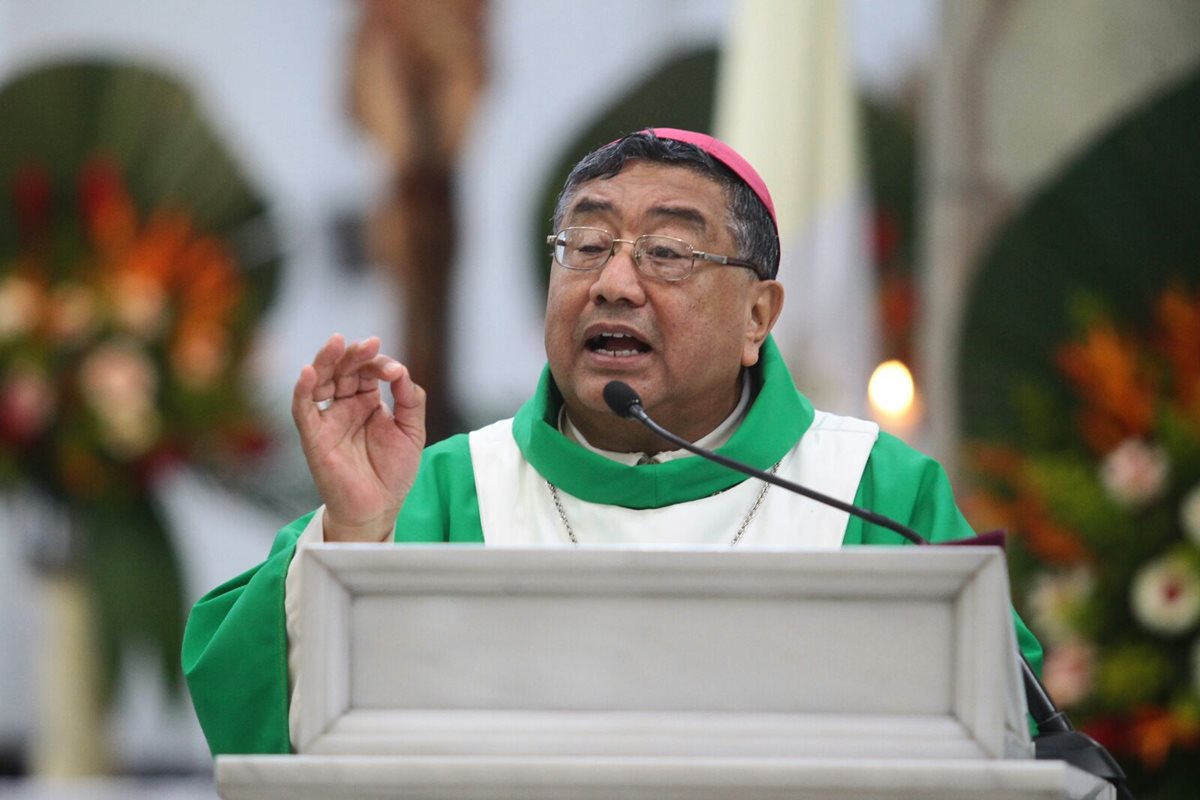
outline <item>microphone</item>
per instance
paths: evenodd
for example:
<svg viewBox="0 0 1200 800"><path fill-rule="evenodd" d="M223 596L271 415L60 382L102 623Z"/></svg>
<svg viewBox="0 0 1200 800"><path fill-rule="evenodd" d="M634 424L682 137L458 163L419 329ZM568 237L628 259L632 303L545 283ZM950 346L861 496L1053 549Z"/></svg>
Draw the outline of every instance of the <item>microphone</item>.
<svg viewBox="0 0 1200 800"><path fill-rule="evenodd" d="M1028 710L1038 727L1038 736L1034 739L1036 759L1062 760L1112 784L1119 799L1132 800L1124 772L1105 748L1085 733L1075 729L1065 714L1056 707L1023 655L1018 651ZM633 388L621 381L611 381L603 388L603 397L610 410L619 417L637 420L659 436L680 448L736 471L780 487L815 501L831 506L876 525L895 532L916 545L929 546L931 542L910 528L890 518L845 502L734 460L694 444L662 427L647 414L637 393Z"/></svg>
<svg viewBox="0 0 1200 800"><path fill-rule="evenodd" d="M929 544L928 540L910 528L890 518L845 502L734 460L707 449L699 447L658 425L645 411L636 391L622 381L611 381L603 388L603 396L607 406L619 417L636 419L655 433L678 447L736 471L780 487L823 504L831 506L868 522L895 532L914 544L923 545Z"/></svg>
<svg viewBox="0 0 1200 800"><path fill-rule="evenodd" d="M603 398L610 409L618 416L624 418L629 418L635 415L635 407L643 412L637 417L643 420L650 419L641 407L641 398L634 389L624 382L614 380L607 383L603 390Z"/></svg>

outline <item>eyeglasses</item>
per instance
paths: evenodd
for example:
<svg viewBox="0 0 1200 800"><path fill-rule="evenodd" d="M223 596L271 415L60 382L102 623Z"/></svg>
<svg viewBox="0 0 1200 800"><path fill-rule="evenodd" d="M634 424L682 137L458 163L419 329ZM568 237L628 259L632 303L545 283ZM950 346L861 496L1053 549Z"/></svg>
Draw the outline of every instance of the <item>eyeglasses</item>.
<svg viewBox="0 0 1200 800"><path fill-rule="evenodd" d="M617 239L603 229L587 227L567 227L547 237L547 244L553 245L553 256L556 262L565 268L578 271L595 271L601 269L611 259L620 243L631 243L634 262L642 273L670 282L682 281L692 273L697 259L724 265L749 268L761 278L762 273L758 266L750 262L726 256L695 250L689 243L673 237L661 235L643 235L634 240Z"/></svg>

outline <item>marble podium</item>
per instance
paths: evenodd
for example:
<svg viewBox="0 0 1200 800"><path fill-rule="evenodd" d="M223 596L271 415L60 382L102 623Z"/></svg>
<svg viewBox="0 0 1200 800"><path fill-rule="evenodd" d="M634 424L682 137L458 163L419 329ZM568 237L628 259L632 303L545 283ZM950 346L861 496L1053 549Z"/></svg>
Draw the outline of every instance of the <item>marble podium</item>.
<svg viewBox="0 0 1200 800"><path fill-rule="evenodd" d="M224 798L386 797L441 798L1110 798L1107 785L1062 763L1033 761L1010 614L1003 552L992 548L864 548L821 552L669 549L510 549L455 546L315 545L298 554L303 584L297 755L220 757L216 766L218 789Z"/></svg>

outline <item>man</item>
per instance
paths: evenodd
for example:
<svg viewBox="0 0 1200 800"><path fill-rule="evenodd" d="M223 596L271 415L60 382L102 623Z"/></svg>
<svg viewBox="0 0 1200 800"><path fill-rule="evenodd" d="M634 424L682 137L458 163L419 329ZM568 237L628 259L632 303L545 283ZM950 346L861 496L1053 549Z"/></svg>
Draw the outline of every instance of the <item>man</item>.
<svg viewBox="0 0 1200 800"><path fill-rule="evenodd" d="M603 402L603 387L616 378L637 390L647 411L667 428L723 454L899 520L935 541L971 536L940 466L867 422L820 413L797 391L769 333L783 307L777 232L770 195L754 169L727 145L699 133L657 128L622 138L583 158L568 178L555 213L545 331L548 365L533 396L512 418L424 449L424 392L411 381L403 365L380 353L377 339L347 345L335 335L303 370L294 390L293 415L324 507L282 529L266 562L201 598L189 619L182 660L195 706L214 754L289 752L289 686L304 678L287 665L300 586L288 569L297 541L450 541L543 545L653 543L834 548L847 544L899 544L898 535L679 451L665 451L666 444L637 423L616 418ZM1026 656L1039 665L1041 648L1017 619L1018 636ZM389 383L395 409L382 403L380 382Z"/></svg>

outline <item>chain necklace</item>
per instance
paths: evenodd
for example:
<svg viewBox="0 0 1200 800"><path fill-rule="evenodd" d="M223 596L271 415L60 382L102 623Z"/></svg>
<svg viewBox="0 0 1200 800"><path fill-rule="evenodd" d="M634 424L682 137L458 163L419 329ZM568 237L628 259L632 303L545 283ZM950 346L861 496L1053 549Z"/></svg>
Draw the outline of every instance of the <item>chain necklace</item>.
<svg viewBox="0 0 1200 800"><path fill-rule="evenodd" d="M764 481L761 489L757 495L755 500L737 530L730 544L731 547L737 544L754 518L772 484ZM578 545L579 541L563 507L558 488L547 479L546 484L551 494L560 519L571 543ZM783 461L778 461L767 471L771 474L775 474Z"/></svg>

